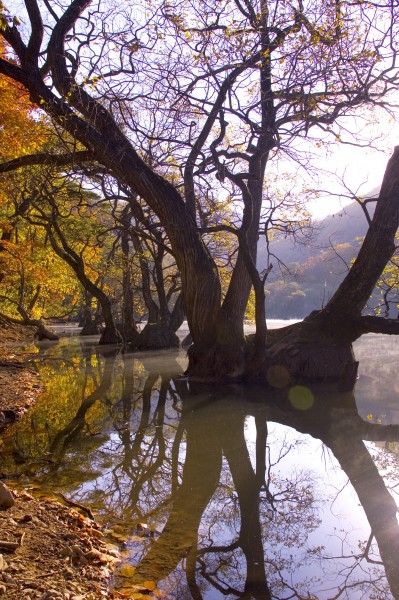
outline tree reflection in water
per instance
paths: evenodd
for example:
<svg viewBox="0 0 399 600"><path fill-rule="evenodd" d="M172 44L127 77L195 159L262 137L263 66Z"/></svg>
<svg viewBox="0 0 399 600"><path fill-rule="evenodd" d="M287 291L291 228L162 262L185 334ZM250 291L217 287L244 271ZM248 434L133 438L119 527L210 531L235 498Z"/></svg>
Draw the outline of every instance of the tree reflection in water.
<svg viewBox="0 0 399 600"><path fill-rule="evenodd" d="M136 566L135 576L125 586L154 580L169 598L215 599L219 598L278 599L399 598L399 532L396 501L364 442L399 441L399 427L367 423L359 417L353 395L313 392L314 400L305 411L292 406L285 390L270 393L255 387L225 386L221 388L191 383L179 377L178 354L138 355L92 356L84 353L72 362L68 380L71 394L76 394L77 379L81 381L81 399L56 425L45 427L47 438L39 445L42 456L51 457L45 467L38 468L41 456L35 456L36 481L57 483L72 499L93 505L126 535L130 561ZM28 423L40 423L46 410L39 404L34 415L9 430L1 452L5 459L7 447L25 452L33 438ZM345 474L357 495L333 489L322 475L323 449L326 464L343 470L337 474L337 487L342 487ZM72 458L81 465L83 483L76 484L76 468L68 479L68 466ZM370 526L358 531L360 501ZM44 362L43 370L51 389L51 376L48 363ZM333 516L345 508L347 516ZM344 506L350 498L355 506Z"/></svg>

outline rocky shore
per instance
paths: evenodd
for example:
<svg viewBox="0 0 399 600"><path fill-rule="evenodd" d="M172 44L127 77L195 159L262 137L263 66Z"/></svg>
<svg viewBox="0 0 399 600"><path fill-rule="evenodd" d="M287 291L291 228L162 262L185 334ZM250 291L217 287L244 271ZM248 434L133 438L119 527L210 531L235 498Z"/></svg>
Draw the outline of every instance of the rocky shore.
<svg viewBox="0 0 399 600"><path fill-rule="evenodd" d="M110 590L111 575L120 561L118 549L107 542L99 525L82 510L65 502L58 502L53 499L43 500L34 497L22 488L7 483L4 479L0 481L0 596L10 600L86 600L126 598L125 593ZM13 348L12 341L33 339L33 330L16 327L0 328L0 448L2 434L9 423L17 419L34 404L42 388L37 374L24 363L24 355Z"/></svg>

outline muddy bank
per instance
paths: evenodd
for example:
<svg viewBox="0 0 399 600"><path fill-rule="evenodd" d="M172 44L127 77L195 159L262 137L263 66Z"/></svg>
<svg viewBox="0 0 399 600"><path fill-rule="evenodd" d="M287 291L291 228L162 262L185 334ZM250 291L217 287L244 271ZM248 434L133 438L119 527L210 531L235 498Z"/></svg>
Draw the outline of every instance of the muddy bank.
<svg viewBox="0 0 399 600"><path fill-rule="evenodd" d="M34 340L34 328L23 328L19 326L8 326L6 327L0 327L0 429L5 424L18 418L31 406L35 403L36 399L42 390L37 373L30 368L26 362L26 357L12 346L12 342L25 341L28 343Z"/></svg>
<svg viewBox="0 0 399 600"><path fill-rule="evenodd" d="M70 508L52 500L38 500L27 492L14 490L13 494L15 503L11 508L0 509L0 595L11 600L88 600L117 598L120 594L109 591L111 573L119 562L119 551L107 543L98 525L74 508Z"/></svg>

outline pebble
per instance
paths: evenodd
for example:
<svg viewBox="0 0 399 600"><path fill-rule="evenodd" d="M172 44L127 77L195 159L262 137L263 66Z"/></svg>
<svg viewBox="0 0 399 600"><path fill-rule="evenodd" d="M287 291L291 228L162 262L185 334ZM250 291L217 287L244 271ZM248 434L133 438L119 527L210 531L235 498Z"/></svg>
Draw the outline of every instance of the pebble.
<svg viewBox="0 0 399 600"><path fill-rule="evenodd" d="M4 595L5 594L7 590L5 586L4 585L0 585L0 595Z"/></svg>
<svg viewBox="0 0 399 600"><path fill-rule="evenodd" d="M4 483L0 481L0 508L8 508L12 507L15 503L14 497L8 488Z"/></svg>
<svg viewBox="0 0 399 600"><path fill-rule="evenodd" d="M8 565L7 564L4 558L3 554L0 554L0 573L6 570Z"/></svg>
<svg viewBox="0 0 399 600"><path fill-rule="evenodd" d="M66 579L71 579L74 577L74 573L73 569L67 567L63 570L63 574L65 578Z"/></svg>
<svg viewBox="0 0 399 600"><path fill-rule="evenodd" d="M58 591L54 589L49 589L48 592L50 594L55 598L63 598L63 593Z"/></svg>
<svg viewBox="0 0 399 600"><path fill-rule="evenodd" d="M24 514L19 520L18 518L19 523L26 523L32 521L33 519L32 515L28 514Z"/></svg>
<svg viewBox="0 0 399 600"><path fill-rule="evenodd" d="M77 545L72 545L68 548L73 552L73 556L77 558L80 563L80 564L85 565L89 564L89 562L81 548Z"/></svg>

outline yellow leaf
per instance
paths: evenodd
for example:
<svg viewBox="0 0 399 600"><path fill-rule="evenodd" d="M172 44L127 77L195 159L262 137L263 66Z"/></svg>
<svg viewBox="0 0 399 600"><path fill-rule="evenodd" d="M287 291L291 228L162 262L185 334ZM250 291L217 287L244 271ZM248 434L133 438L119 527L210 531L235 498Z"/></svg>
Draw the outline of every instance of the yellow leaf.
<svg viewBox="0 0 399 600"><path fill-rule="evenodd" d="M148 581L144 581L143 586L149 590L152 591L156 588L156 585L154 581L146 580Z"/></svg>
<svg viewBox="0 0 399 600"><path fill-rule="evenodd" d="M126 577L133 577L135 573L136 570L134 566L129 564L125 564L127 565L122 566L118 574L121 576Z"/></svg>

